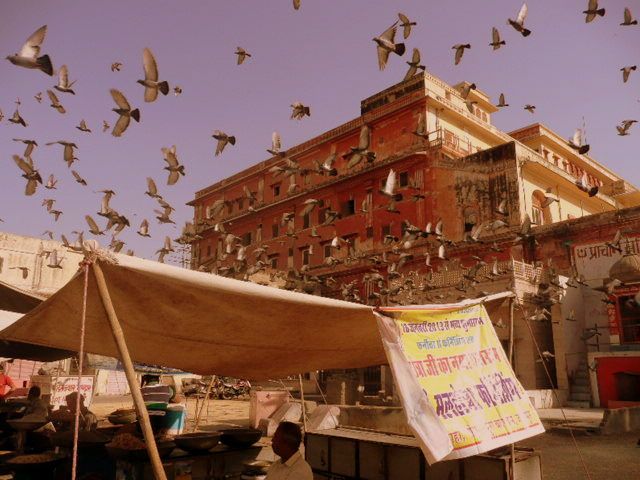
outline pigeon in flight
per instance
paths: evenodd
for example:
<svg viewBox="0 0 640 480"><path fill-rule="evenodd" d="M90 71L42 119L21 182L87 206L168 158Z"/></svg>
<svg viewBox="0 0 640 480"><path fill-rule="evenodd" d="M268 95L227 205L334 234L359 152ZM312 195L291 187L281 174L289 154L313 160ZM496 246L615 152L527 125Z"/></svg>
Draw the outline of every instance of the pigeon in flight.
<svg viewBox="0 0 640 480"><path fill-rule="evenodd" d="M26 145L26 147L23 156L28 157L30 157L34 149L34 148L38 146L37 142L35 140L27 139L13 138L13 141L18 142L20 142Z"/></svg>
<svg viewBox="0 0 640 480"><path fill-rule="evenodd" d="M167 81L158 82L158 77L159 79L157 64L154 56L150 49L146 48L143 51L143 63L145 78L144 80L138 80L137 82L145 87L144 98L145 102L152 102L156 100L158 95L158 90L164 95L169 94L169 86Z"/></svg>
<svg viewBox="0 0 640 480"><path fill-rule="evenodd" d="M460 93L462 98L466 100L472 90L476 90L477 88L476 84L474 83L469 83L471 84L466 84L461 88Z"/></svg>
<svg viewBox="0 0 640 480"><path fill-rule="evenodd" d="M536 106L535 105L527 104L523 108L533 114L534 113L535 113Z"/></svg>
<svg viewBox="0 0 640 480"><path fill-rule="evenodd" d="M74 170L71 170L71 172L75 179L77 183L78 183L84 186L87 186L87 182Z"/></svg>
<svg viewBox="0 0 640 480"><path fill-rule="evenodd" d="M125 96L117 89L111 89L110 94L118 107L111 110L118 113L119 117L112 131L112 136L119 137L125 132L129 125L132 117L136 122L140 122L140 113L138 108L132 110L130 105Z"/></svg>
<svg viewBox="0 0 640 480"><path fill-rule="evenodd" d="M404 27L403 28L403 36L405 40L410 36L412 26L416 26L418 24L415 22L411 22L407 16L402 13L398 13L398 17L400 21L400 26Z"/></svg>
<svg viewBox="0 0 640 480"><path fill-rule="evenodd" d="M121 62L113 62L110 67L112 72L120 72L123 65Z"/></svg>
<svg viewBox="0 0 640 480"><path fill-rule="evenodd" d="M59 81L58 79L58 84L54 86L55 89L61 92L65 93L69 93L75 95L75 91L71 88L76 81L69 83L68 74L68 69L66 65L63 65L60 69L58 73Z"/></svg>
<svg viewBox="0 0 640 480"><path fill-rule="evenodd" d="M218 130L214 130L212 137L217 140L217 143L215 152L215 156L220 155L223 151L227 144L235 145L236 141L236 137L228 135L224 132Z"/></svg>
<svg viewBox="0 0 640 480"><path fill-rule="evenodd" d="M236 56L237 54L237 65L239 65L243 64L246 59L252 57L252 55L243 48L241 47L237 47L235 53Z"/></svg>
<svg viewBox="0 0 640 480"><path fill-rule="evenodd" d="M61 264L64 259L64 257L59 258L58 255L57 250L54 249L49 253L47 266L50 268L55 268L62 269L62 268Z"/></svg>
<svg viewBox="0 0 640 480"><path fill-rule="evenodd" d="M18 108L14 111L14 112L12 117L8 119L9 122L22 125L23 127L27 127L28 124L26 122L20 114Z"/></svg>
<svg viewBox="0 0 640 480"><path fill-rule="evenodd" d="M386 30L379 36L372 39L377 45L377 52L379 68L380 70L384 70L390 53L392 52L401 57L405 52L405 43L394 43L398 22L396 22Z"/></svg>
<svg viewBox="0 0 640 480"><path fill-rule="evenodd" d="M370 143L370 128L366 125L361 126L358 145L354 147L350 147L350 151L342 157L349 160L347 166L348 170L359 164L365 156L370 163L375 159L375 153L368 150Z"/></svg>
<svg viewBox="0 0 640 480"><path fill-rule="evenodd" d="M425 72L426 67L420 64L421 58L420 52L418 48L413 49L412 57L411 61L405 63L409 64L409 69L406 74L403 80L405 81L411 78L416 74L419 69Z"/></svg>
<svg viewBox="0 0 640 480"><path fill-rule="evenodd" d="M523 4L518 14L516 20L508 19L508 24L512 26L515 30L522 34L522 36L526 37L530 35L531 31L523 26L528 13L528 8L526 3Z"/></svg>
<svg viewBox="0 0 640 480"><path fill-rule="evenodd" d="M497 105L497 107L506 107L510 105L506 103L506 102L504 93L501 93L499 97L499 101Z"/></svg>
<svg viewBox="0 0 640 480"><path fill-rule="evenodd" d="M180 86L176 85L173 89L175 97L176 96L178 96L182 94L183 92L182 88Z"/></svg>
<svg viewBox="0 0 640 480"><path fill-rule="evenodd" d="M29 196L33 195L36 191L37 185L38 183L42 184L42 179L38 171L29 163L17 155L13 155L13 159L16 164L23 172L22 177L26 179L27 183L25 189L25 195Z"/></svg>
<svg viewBox="0 0 640 480"><path fill-rule="evenodd" d="M465 48L466 49L470 49L472 45L468 44L457 44L452 47L452 49L456 50L455 55L454 64L457 65L459 64L463 56Z"/></svg>
<svg viewBox="0 0 640 480"><path fill-rule="evenodd" d="M42 101L42 92L38 92L34 97L35 100L39 103L43 102Z"/></svg>
<svg viewBox="0 0 640 480"><path fill-rule="evenodd" d="M300 102L295 102L289 106L292 108L291 119L295 119L300 120L304 118L304 116L310 116L310 108L304 105Z"/></svg>
<svg viewBox="0 0 640 480"><path fill-rule="evenodd" d="M583 171L582 176L575 181L575 185L582 191L588 194L589 197L593 197L597 194L599 190L599 186L589 186L587 175L586 171Z"/></svg>
<svg viewBox="0 0 640 480"><path fill-rule="evenodd" d="M637 123L637 120L633 120L632 119L628 120L623 120L621 124L622 125L616 126L616 128L619 136L624 136L629 135L629 130L634 123Z"/></svg>
<svg viewBox="0 0 640 480"><path fill-rule="evenodd" d="M23 67L33 69L39 69L51 77L53 74L53 68L49 55L44 55L39 57L41 46L45 38L47 27L46 24L37 30L30 36L22 47L20 52L6 57L12 64Z"/></svg>
<svg viewBox="0 0 640 480"><path fill-rule="evenodd" d="M633 18L632 14L629 8L628 7L624 9L624 12L623 23L619 24L622 26L628 26L637 25L638 21L634 19Z"/></svg>
<svg viewBox="0 0 640 480"><path fill-rule="evenodd" d="M104 235L104 231L100 229L95 221L90 215L85 215L85 219L90 228L89 227L89 232L96 236L103 235Z"/></svg>
<svg viewBox="0 0 640 480"><path fill-rule="evenodd" d="M497 50L502 46L507 44L504 40L501 40L500 34L497 28L493 26L492 31L492 41L489 45L493 47L493 50Z"/></svg>
<svg viewBox="0 0 640 480"><path fill-rule="evenodd" d="M170 148L162 148L161 150L163 154L165 162L169 165L163 168L169 171L169 175L167 181L167 185L173 185L177 182L180 177L180 175L185 176L184 165L180 165L176 153L176 146L174 145Z"/></svg>
<svg viewBox="0 0 640 480"><path fill-rule="evenodd" d="M55 178L53 174L51 174L48 178L47 182L45 186L46 189L57 189L56 184L57 186L58 181Z"/></svg>
<svg viewBox="0 0 640 480"><path fill-rule="evenodd" d="M626 66L620 69L622 71L623 79L623 83L627 82L630 75L631 71L635 71L637 68L636 64L631 66Z"/></svg>
<svg viewBox="0 0 640 480"><path fill-rule="evenodd" d="M110 126L108 122L104 120L103 121L102 132L105 133L108 129L109 131Z"/></svg>
<svg viewBox="0 0 640 480"><path fill-rule="evenodd" d="M429 134L427 131L426 120L426 116L421 113L419 113L416 129L412 133L416 136L428 140Z"/></svg>
<svg viewBox="0 0 640 480"><path fill-rule="evenodd" d="M584 137L582 129L576 129L573 138L568 141L570 147L575 150L582 155L588 153L590 146L587 144L583 144Z"/></svg>
<svg viewBox="0 0 640 480"><path fill-rule="evenodd" d="M284 157L286 154L286 152L281 150L281 138L278 132L274 131L272 135L272 144L270 149L267 149L267 152L274 156L279 156Z"/></svg>
<svg viewBox="0 0 640 480"><path fill-rule="evenodd" d="M589 0L587 10L581 12L586 15L585 19L585 23L589 23L594 20L597 16L601 16L601 17L605 15L605 8L599 9L597 0Z"/></svg>
<svg viewBox="0 0 640 480"><path fill-rule="evenodd" d="M51 104L50 106L56 110L61 114L65 114L66 112L65 108L64 107L59 101L59 100L56 95L52 90L46 90L47 94L50 98Z"/></svg>
<svg viewBox="0 0 640 480"><path fill-rule="evenodd" d="M152 198L162 199L160 198L162 198L158 193L157 187L154 180L152 178L148 177L147 178L147 191L144 193Z"/></svg>
<svg viewBox="0 0 640 480"><path fill-rule="evenodd" d="M76 144L72 142L70 142L63 140L58 140L60 141L50 142L46 143L47 146L58 144L64 146L63 154L63 158L69 168L72 164L77 159L74 154L74 149L78 148Z"/></svg>
<svg viewBox="0 0 640 480"><path fill-rule="evenodd" d="M301 0L293 0L293 4L294 10L299 10L301 5Z"/></svg>
<svg viewBox="0 0 640 480"><path fill-rule="evenodd" d="M84 119L83 118L80 122L80 123L76 128L81 131L87 133L91 133L91 129L88 128L86 123Z"/></svg>
<svg viewBox="0 0 640 480"><path fill-rule="evenodd" d="M141 223L141 224L138 231L137 232L138 235L145 237L150 237L149 230L149 224L148 220L144 219Z"/></svg>

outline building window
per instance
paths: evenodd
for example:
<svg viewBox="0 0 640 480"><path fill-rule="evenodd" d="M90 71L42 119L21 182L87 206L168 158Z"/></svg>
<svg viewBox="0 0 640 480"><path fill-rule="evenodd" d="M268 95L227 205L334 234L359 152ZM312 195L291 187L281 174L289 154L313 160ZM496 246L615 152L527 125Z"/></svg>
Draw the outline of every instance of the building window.
<svg viewBox="0 0 640 480"><path fill-rule="evenodd" d="M206 219L210 219L211 217L211 208L210 206L206 206L205 211L205 217ZM200 211L201 213L201 210Z"/></svg>
<svg viewBox="0 0 640 480"><path fill-rule="evenodd" d="M243 210L244 206L244 197L243 199L242 197L238 199L238 208L240 211Z"/></svg>
<svg viewBox="0 0 640 480"><path fill-rule="evenodd" d="M545 197L544 193L539 190L535 190L532 195L532 214L531 221L537 225L545 225L551 223L552 221L550 210L548 205L543 206L545 201Z"/></svg>
<svg viewBox="0 0 640 480"><path fill-rule="evenodd" d="M640 309L633 298L636 295L618 296L617 299L620 313L621 343L640 343Z"/></svg>
<svg viewBox="0 0 640 480"><path fill-rule="evenodd" d="M383 238L383 240L385 236L390 235L391 231L391 226L389 225L383 225L381 228L381 235Z"/></svg>
<svg viewBox="0 0 640 480"><path fill-rule="evenodd" d="M0 257L0 273L2 273L3 267L4 258L2 257Z"/></svg>
<svg viewBox="0 0 640 480"><path fill-rule="evenodd" d="M331 251L331 247L330 243L328 243L323 246L323 254L325 259L331 256L332 252Z"/></svg>
<svg viewBox="0 0 640 480"><path fill-rule="evenodd" d="M280 196L281 185L280 186L280 183L272 185L272 189L274 198L276 198Z"/></svg>
<svg viewBox="0 0 640 480"><path fill-rule="evenodd" d="M211 255L211 251L212 249L210 244L208 245L207 246L207 257L210 257Z"/></svg>
<svg viewBox="0 0 640 480"><path fill-rule="evenodd" d="M374 231L373 227L367 227L366 230L366 238L373 238L373 235Z"/></svg>
<svg viewBox="0 0 640 480"><path fill-rule="evenodd" d="M308 213L303 216L303 229L309 228L310 226L310 214Z"/></svg>
<svg viewBox="0 0 640 480"><path fill-rule="evenodd" d="M409 172L405 171L406 172L401 172L399 176L399 186L402 187L407 187L409 184Z"/></svg>
<svg viewBox="0 0 640 480"><path fill-rule="evenodd" d="M302 265L304 266L309 265L310 261L310 254L309 247L305 247L301 250L302 256Z"/></svg>
<svg viewBox="0 0 640 480"><path fill-rule="evenodd" d="M288 256L291 257L292 257L294 253L294 249L293 248L289 248L288 251Z"/></svg>
<svg viewBox="0 0 640 480"><path fill-rule="evenodd" d="M279 236L279 225L276 223L275 222L272 226L272 238L275 238Z"/></svg>
<svg viewBox="0 0 640 480"><path fill-rule="evenodd" d="M343 203L341 208L341 212L343 217L349 216L355 214L355 201L356 200L352 199Z"/></svg>
<svg viewBox="0 0 640 480"><path fill-rule="evenodd" d="M318 223L321 224L325 222L326 218L326 213L328 209L328 206L327 208L323 208L319 210L318 215Z"/></svg>
<svg viewBox="0 0 640 480"><path fill-rule="evenodd" d="M278 261L279 255L277 254L273 254L275 255L271 255L268 257L268 261L271 268L276 269L278 268Z"/></svg>
<svg viewBox="0 0 640 480"><path fill-rule="evenodd" d="M466 233L471 232L477 223L477 212L472 208L467 207L464 211L464 232Z"/></svg>
<svg viewBox="0 0 640 480"><path fill-rule="evenodd" d="M242 245L245 246L249 246L252 242L252 233L250 232L246 232L246 233L242 235L241 240L242 238Z"/></svg>
<svg viewBox="0 0 640 480"><path fill-rule="evenodd" d="M447 100L451 100L451 93L448 91L446 91L445 94L445 99Z"/></svg>

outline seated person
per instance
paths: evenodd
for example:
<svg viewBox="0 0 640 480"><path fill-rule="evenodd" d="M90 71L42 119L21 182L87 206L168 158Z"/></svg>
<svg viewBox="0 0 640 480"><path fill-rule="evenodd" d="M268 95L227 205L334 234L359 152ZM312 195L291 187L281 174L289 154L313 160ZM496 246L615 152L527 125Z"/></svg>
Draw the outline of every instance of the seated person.
<svg viewBox="0 0 640 480"><path fill-rule="evenodd" d="M313 476L312 469L303 457L299 449L302 439L302 434L300 428L297 424L285 421L280 423L274 434L272 441L272 446L274 453L280 457L280 460L273 463L269 469L267 475L266 480L280 480L285 479L308 480L313 480Z"/></svg>
<svg viewBox="0 0 640 480"><path fill-rule="evenodd" d="M62 406L57 410L51 413L52 420L65 424L70 428L73 426L76 412L76 405L78 396L78 392L72 392L65 397L66 406ZM94 430L97 426L98 421L96 415L89 410L84 404L85 399L84 395L80 395L80 429L85 431Z"/></svg>
<svg viewBox="0 0 640 480"><path fill-rule="evenodd" d="M26 415L40 416L44 418L48 418L49 414L49 407L48 403L41 398L41 390L39 386L33 386L28 390L27 400L27 404L25 414Z"/></svg>

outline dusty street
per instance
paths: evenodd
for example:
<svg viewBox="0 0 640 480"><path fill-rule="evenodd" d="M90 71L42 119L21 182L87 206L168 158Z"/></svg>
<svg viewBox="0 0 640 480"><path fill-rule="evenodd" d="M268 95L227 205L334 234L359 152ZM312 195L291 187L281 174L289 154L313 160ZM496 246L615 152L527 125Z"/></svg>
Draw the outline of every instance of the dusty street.
<svg viewBox="0 0 640 480"><path fill-rule="evenodd" d="M615 435L576 435L576 441L589 471L591 480L636 480L640 478L640 448L636 444L640 436L640 432ZM548 432L524 441L518 444L537 449L541 453L543 469L543 480L570 480L587 479L579 457L570 435L563 433Z"/></svg>

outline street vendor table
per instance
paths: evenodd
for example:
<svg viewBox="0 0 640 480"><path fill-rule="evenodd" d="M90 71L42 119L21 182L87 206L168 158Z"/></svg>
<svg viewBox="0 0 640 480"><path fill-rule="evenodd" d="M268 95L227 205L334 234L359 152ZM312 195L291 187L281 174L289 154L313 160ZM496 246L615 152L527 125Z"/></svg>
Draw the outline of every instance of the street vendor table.
<svg viewBox="0 0 640 480"><path fill-rule="evenodd" d="M342 428L305 433L306 459L314 471L315 478L326 478L382 480L507 480L509 456L500 453L475 456L463 459L438 462L431 466L427 464L415 438L370 431ZM516 449L516 479L521 480L541 480L540 455L528 449Z"/></svg>
<svg viewBox="0 0 640 480"><path fill-rule="evenodd" d="M250 447L241 449L227 447L223 445L219 445L207 453L201 454L191 454L179 449L174 450L169 457L162 459L163 466L168 480L240 480L242 471L244 467L244 462L255 460L264 446L258 443ZM119 460L116 465L117 469L116 480L153 480L154 476L150 463L146 461L127 461Z"/></svg>

